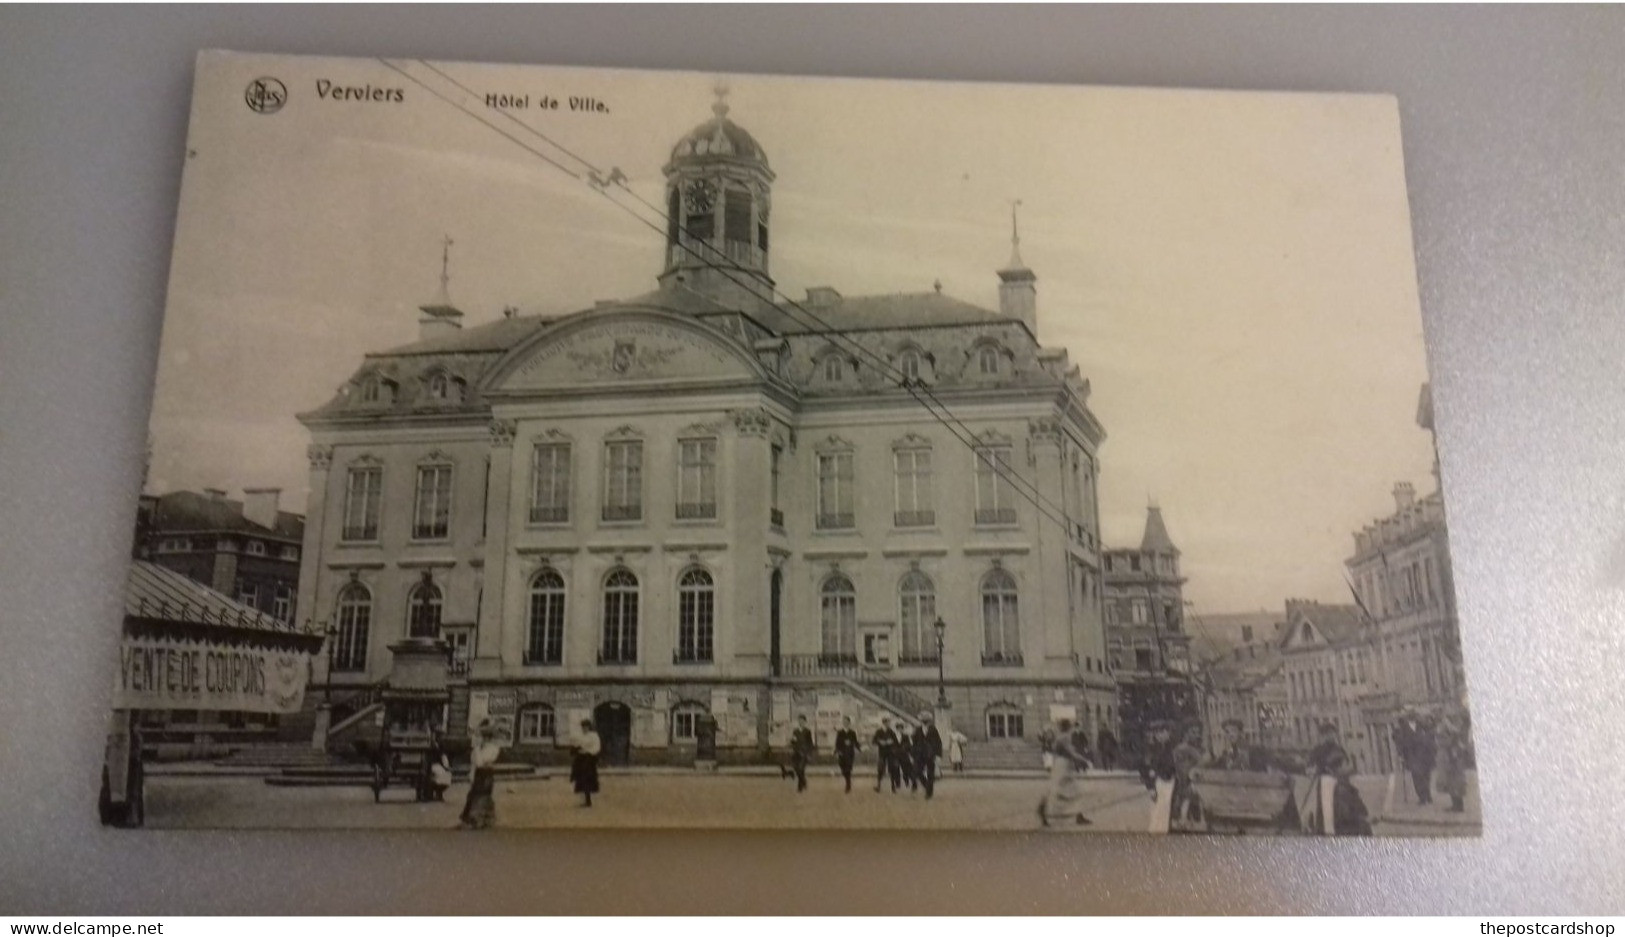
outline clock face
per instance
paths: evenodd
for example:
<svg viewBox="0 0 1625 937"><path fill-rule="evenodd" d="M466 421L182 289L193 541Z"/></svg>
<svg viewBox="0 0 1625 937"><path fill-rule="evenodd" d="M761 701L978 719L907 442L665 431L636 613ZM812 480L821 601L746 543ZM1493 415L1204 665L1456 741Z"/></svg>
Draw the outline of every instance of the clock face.
<svg viewBox="0 0 1625 937"><path fill-rule="evenodd" d="M710 182L703 180L695 180L687 185L686 194L689 210L695 213L702 213L710 211L715 201L716 189Z"/></svg>

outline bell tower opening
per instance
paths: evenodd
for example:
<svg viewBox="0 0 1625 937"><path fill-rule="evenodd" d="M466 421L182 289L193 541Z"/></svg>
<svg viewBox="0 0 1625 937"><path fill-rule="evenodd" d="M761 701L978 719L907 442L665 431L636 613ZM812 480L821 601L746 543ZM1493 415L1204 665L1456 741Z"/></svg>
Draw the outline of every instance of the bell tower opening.
<svg viewBox="0 0 1625 937"><path fill-rule="evenodd" d="M727 87L718 85L710 119L679 139L663 172L666 179L667 230L663 271L658 279L662 288L691 290L732 308L750 309L770 302L773 282L769 274L769 205L773 176L764 151L751 135L728 118Z"/></svg>

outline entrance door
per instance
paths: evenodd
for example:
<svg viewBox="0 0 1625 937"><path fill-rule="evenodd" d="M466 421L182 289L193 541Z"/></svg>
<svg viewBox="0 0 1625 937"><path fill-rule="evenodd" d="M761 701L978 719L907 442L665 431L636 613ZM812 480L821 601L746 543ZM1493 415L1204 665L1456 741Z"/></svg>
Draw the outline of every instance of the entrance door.
<svg viewBox="0 0 1625 937"><path fill-rule="evenodd" d="M602 744L600 759L605 765L624 766L630 761L631 710L626 704L616 701L600 704L594 711L594 722Z"/></svg>
<svg viewBox="0 0 1625 937"><path fill-rule="evenodd" d="M770 582L770 660L772 676L777 677L781 675L781 609L782 573L776 569L772 574Z"/></svg>

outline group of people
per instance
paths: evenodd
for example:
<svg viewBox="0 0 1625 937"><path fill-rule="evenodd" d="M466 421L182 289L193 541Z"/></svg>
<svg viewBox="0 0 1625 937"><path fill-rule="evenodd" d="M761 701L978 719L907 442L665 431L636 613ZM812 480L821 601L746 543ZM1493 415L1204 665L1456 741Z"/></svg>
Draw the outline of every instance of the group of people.
<svg viewBox="0 0 1625 937"><path fill-rule="evenodd" d="M503 751L493 719L483 719L477 727L471 753L471 772L470 785L460 817L460 828L467 830L487 829L495 823L495 767ZM592 807L592 795L600 791L597 766L602 744L592 721L587 719L580 722L580 733L571 740L572 754L570 778L573 791L583 797L582 807ZM442 755L446 786L450 785L450 767Z"/></svg>
<svg viewBox="0 0 1625 937"><path fill-rule="evenodd" d="M919 723L911 729L905 720L883 717L869 741L876 753L876 793L881 792L888 780L893 794L907 787L911 793L923 789L926 800L933 797L940 763L945 753L945 739L934 723L934 715L928 711L919 714ZM783 772L796 778L798 793L807 790L806 770L817 752L813 734L804 715L799 717L790 741L791 763ZM833 749L847 794L852 791L852 775L858 754L864 747L849 717L844 717L833 741ZM964 745L969 739L958 731L949 731L946 749L953 770L962 772Z"/></svg>
<svg viewBox="0 0 1625 937"><path fill-rule="evenodd" d="M1437 721L1432 717L1407 710L1402 712L1393 730L1392 737L1396 752L1406 772L1410 775L1419 803L1425 805L1432 805L1435 780L1439 792L1447 795L1451 801L1446 811L1459 813L1465 811L1466 767L1470 756L1465 720L1450 714Z"/></svg>

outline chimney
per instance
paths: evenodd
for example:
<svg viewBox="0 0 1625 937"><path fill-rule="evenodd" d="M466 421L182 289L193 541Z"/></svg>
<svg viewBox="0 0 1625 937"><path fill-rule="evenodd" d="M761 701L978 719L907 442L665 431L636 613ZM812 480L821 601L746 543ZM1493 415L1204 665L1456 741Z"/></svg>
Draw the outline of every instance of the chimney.
<svg viewBox="0 0 1625 937"><path fill-rule="evenodd" d="M1408 482L1399 482L1394 486L1393 493L1397 511L1402 512L1408 509L1414 504L1415 498L1414 486Z"/></svg>
<svg viewBox="0 0 1625 937"><path fill-rule="evenodd" d="M269 529L275 529L279 511L279 498L281 489L274 487L244 489L243 515L248 521Z"/></svg>
<svg viewBox="0 0 1625 937"><path fill-rule="evenodd" d="M827 286L808 287L806 294L806 304L815 307L822 307L836 305L842 301L842 297L835 288Z"/></svg>
<svg viewBox="0 0 1625 937"><path fill-rule="evenodd" d="M210 501L221 501L225 500L226 494L225 490L214 488L204 488L204 494L208 497Z"/></svg>

